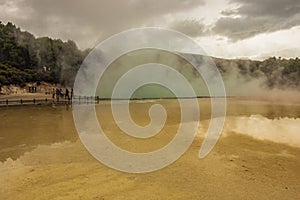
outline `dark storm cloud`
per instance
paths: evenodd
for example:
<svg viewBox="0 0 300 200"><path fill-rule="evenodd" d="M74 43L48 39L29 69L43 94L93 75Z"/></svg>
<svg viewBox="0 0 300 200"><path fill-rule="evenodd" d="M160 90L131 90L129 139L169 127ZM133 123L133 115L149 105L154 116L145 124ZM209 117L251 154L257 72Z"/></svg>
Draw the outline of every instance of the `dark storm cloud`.
<svg viewBox="0 0 300 200"><path fill-rule="evenodd" d="M170 26L170 28L176 30L185 34L189 36L194 37L202 36L206 33L205 26L201 21L197 20L180 20L182 21L176 20L178 21L174 21Z"/></svg>
<svg viewBox="0 0 300 200"><path fill-rule="evenodd" d="M300 25L300 0L233 0L230 2L239 5L238 9L232 10L226 10L221 13L226 16L221 18L216 22L213 31L217 34L225 36L235 41L251 37L261 33L277 31L277 30L288 29Z"/></svg>
<svg viewBox="0 0 300 200"><path fill-rule="evenodd" d="M162 0L158 1L142 0L87 0L83 1L75 0L17 0L13 1L5 0L0 0L0 19L13 22L25 29L29 30L38 35L49 35L53 37L60 37L64 39L70 38L79 42L80 46L88 47L87 42L93 39L101 39L125 29L144 26L154 25L155 21L160 21L162 17L166 15L189 10L204 4L204 0Z"/></svg>

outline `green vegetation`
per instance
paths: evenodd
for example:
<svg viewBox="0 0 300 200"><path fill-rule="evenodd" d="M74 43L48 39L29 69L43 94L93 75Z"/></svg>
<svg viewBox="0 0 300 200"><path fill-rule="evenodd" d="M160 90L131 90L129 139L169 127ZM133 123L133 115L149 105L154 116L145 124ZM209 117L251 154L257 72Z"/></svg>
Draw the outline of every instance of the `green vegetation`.
<svg viewBox="0 0 300 200"><path fill-rule="evenodd" d="M5 25L0 22L0 85L14 84L23 85L27 82L36 82L45 81L51 83L59 83L63 85L72 85L77 71L87 53L79 50L73 41L64 42L60 40L55 40L45 37L36 39L33 35L27 32L23 32L10 22Z"/></svg>

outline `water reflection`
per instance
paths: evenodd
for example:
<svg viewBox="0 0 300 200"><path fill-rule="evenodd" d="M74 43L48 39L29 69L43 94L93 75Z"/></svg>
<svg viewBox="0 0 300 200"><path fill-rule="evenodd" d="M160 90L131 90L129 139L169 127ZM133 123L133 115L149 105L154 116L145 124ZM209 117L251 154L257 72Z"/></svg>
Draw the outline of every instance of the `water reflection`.
<svg viewBox="0 0 300 200"><path fill-rule="evenodd" d="M71 108L67 108L64 106L58 106L54 107L48 106L26 106L22 107L4 107L0 108L0 161L4 161L8 158L16 159L25 153L34 149L39 145L49 145L54 143L67 141L74 142L78 139L73 120ZM270 119L281 118L279 117L300 118L300 104L290 104L286 105L267 102L250 101L229 99L227 109L227 116L242 116L261 115ZM130 105L131 113L133 118L138 124L143 125L149 124L148 110L150 106L156 103L161 103L166 109L168 114L167 129L163 130L161 135L152 140L157 141L164 137L172 138L172 134L168 135L170 128L174 129L177 128L180 117L177 100L168 99L168 100L133 101ZM125 147L127 142L129 142L128 136L122 136L121 132L115 125L111 114L109 101L104 101L96 106L98 117L101 121L101 126L108 130L108 136L117 144ZM201 114L201 120L209 119L210 115L210 103L209 99L199 99ZM144 143L138 139L138 142L142 142L144 147L143 151L149 151L162 145L157 142L154 143L158 146L146 147L151 143ZM136 146L132 146L129 150L134 150ZM124 138L120 140L119 136Z"/></svg>

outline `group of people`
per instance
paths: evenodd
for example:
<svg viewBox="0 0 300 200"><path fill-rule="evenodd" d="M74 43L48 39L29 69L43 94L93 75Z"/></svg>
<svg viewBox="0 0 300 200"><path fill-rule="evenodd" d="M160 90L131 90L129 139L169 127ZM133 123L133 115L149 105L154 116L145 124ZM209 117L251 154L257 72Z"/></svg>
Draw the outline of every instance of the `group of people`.
<svg viewBox="0 0 300 200"><path fill-rule="evenodd" d="M65 89L65 91L64 93L62 88L52 88L52 93L51 91L53 101L55 98L57 101L58 102L60 98L68 99L70 101L73 97L73 87L70 92L68 88Z"/></svg>

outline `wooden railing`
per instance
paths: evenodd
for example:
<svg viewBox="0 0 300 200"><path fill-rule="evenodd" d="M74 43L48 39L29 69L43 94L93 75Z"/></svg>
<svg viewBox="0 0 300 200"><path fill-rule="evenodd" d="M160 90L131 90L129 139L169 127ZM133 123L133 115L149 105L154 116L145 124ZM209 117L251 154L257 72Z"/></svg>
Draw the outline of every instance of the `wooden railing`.
<svg viewBox="0 0 300 200"><path fill-rule="evenodd" d="M92 103L95 104L99 104L99 103L101 99L98 97L77 96L76 96L71 99L66 99L62 97L60 98L45 98L21 99L6 99L0 100L0 106L4 106L29 105L56 104L54 105L65 104L69 104L73 103L82 104L88 104Z"/></svg>

